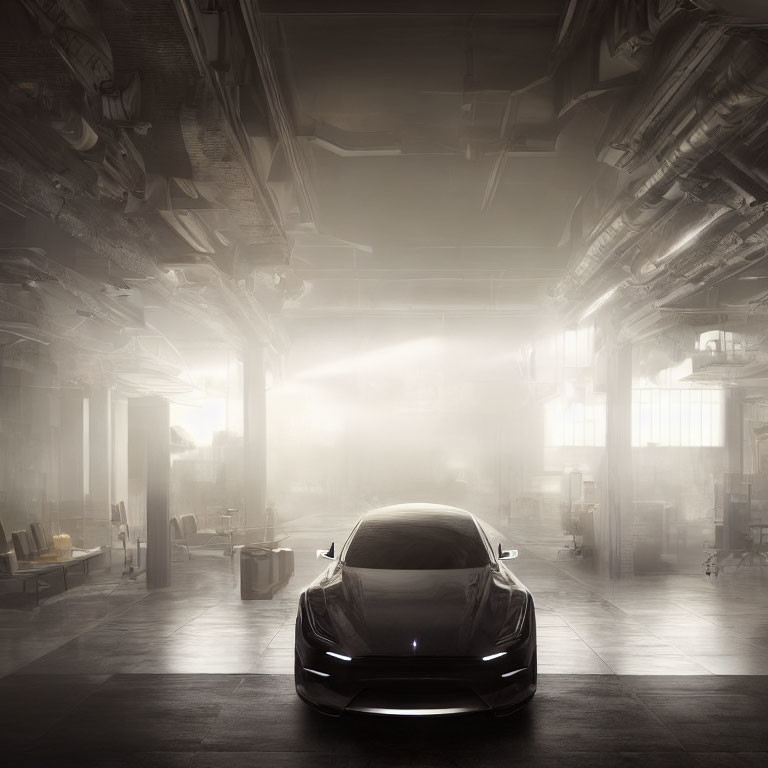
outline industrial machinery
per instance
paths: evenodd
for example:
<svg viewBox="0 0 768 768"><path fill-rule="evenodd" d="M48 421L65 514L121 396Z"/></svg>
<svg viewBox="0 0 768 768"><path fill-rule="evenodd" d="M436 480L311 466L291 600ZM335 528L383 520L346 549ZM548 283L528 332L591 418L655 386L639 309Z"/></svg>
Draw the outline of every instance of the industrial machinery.
<svg viewBox="0 0 768 768"><path fill-rule="evenodd" d="M716 576L728 566L733 566L737 569L745 565L762 567L768 563L768 474L744 474L730 473L724 475L722 481L715 483L715 536L713 545L707 548L708 554L703 565L707 576Z"/></svg>

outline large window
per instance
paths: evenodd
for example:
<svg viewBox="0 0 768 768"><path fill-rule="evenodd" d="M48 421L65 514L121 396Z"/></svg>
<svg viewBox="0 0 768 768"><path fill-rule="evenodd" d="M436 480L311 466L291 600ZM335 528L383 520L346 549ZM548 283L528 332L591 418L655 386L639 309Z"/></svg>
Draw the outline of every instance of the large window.
<svg viewBox="0 0 768 768"><path fill-rule="evenodd" d="M599 447L605 445L605 435L606 421L604 396L589 394L583 403L559 399L550 402L546 407L547 443L556 446Z"/></svg>
<svg viewBox="0 0 768 768"><path fill-rule="evenodd" d="M647 389L633 389L632 408L632 441L634 446L643 447L651 445L666 446L702 447L723 445L723 391L714 389Z"/></svg>
<svg viewBox="0 0 768 768"><path fill-rule="evenodd" d="M590 325L567 330L556 337L557 355L557 360L560 366L582 368L592 365L594 346L594 326Z"/></svg>
<svg viewBox="0 0 768 768"><path fill-rule="evenodd" d="M689 389L635 388L632 397L632 444L636 447L658 446L665 447L718 447L724 444L724 395L722 389ZM555 446L600 447L605 445L606 418L604 397L591 392L582 403L560 398L549 402L546 407L547 444Z"/></svg>

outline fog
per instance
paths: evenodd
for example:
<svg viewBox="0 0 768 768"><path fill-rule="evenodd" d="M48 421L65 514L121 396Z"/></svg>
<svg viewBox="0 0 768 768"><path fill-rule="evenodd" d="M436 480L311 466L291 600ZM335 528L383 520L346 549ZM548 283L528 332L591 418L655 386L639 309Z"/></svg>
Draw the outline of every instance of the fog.
<svg viewBox="0 0 768 768"><path fill-rule="evenodd" d="M599 510L606 486L617 475L616 463L606 465L607 418L606 361L600 332L590 321L566 330L552 323L522 328L520 321L489 322L402 317L358 323L302 321L294 326L289 352L269 358L264 373L266 420L266 503L281 526L309 514L318 520L345 519L378 506L414 501L440 503L466 508L549 559L594 558L610 526ZM703 547L712 540L716 513L712 484L727 468L724 397L721 390L690 383L691 358L676 360L671 346L654 342L634 349L628 422L629 453L623 453L619 470L631 486L631 504L621 518L637 550L646 552L636 563L637 572L700 572ZM213 524L223 508L239 509L241 526L246 522L242 513L243 367L232 354L220 356L198 379L198 400L172 406L172 424L189 442L174 449L171 514L190 511Z"/></svg>
<svg viewBox="0 0 768 768"><path fill-rule="evenodd" d="M291 350L283 378L268 395L271 494L286 513L308 506L329 512L406 501L431 501L478 509L486 516L504 502L501 456L511 437L508 433L521 379L518 353L477 339L435 335L390 343L360 342L355 351L341 341L298 342Z"/></svg>
<svg viewBox="0 0 768 768"><path fill-rule="evenodd" d="M8 765L494 765L622 766L645 755L649 765L762 765L768 752L768 591L768 0L5 0L0 5L0 734Z"/></svg>

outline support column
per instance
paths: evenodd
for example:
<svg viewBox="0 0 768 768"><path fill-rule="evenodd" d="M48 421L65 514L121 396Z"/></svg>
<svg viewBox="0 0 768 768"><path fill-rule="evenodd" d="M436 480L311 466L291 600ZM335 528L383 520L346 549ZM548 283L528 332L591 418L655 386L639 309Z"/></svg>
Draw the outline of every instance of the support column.
<svg viewBox="0 0 768 768"><path fill-rule="evenodd" d="M110 506L112 499L112 474L111 470L112 432L111 391L106 387L95 387L90 390L88 400L88 436L89 448L88 452L89 482L86 502L87 518L97 521L93 531L106 531L107 540L109 536ZM106 544L106 540L98 543Z"/></svg>
<svg viewBox="0 0 768 768"><path fill-rule="evenodd" d="M112 406L112 503L123 501L128 506L128 399L113 399Z"/></svg>
<svg viewBox="0 0 768 768"><path fill-rule="evenodd" d="M727 472L741 475L744 471L744 450L743 407L742 390L735 388L726 391L726 401L724 431L726 454L726 462ZM760 471L756 467L755 471Z"/></svg>
<svg viewBox="0 0 768 768"><path fill-rule="evenodd" d="M510 526L513 497L513 457L512 436L515 432L511 426L511 407L507 402L498 417L497 429L498 433L498 464L497 468L498 474L498 512L497 525L504 527ZM510 385L509 390L511 402L518 402L519 392L515 393Z"/></svg>
<svg viewBox="0 0 768 768"><path fill-rule="evenodd" d="M74 546L85 546L84 515L84 402L82 389L65 389L60 392L60 470L59 497L59 531L71 534Z"/></svg>
<svg viewBox="0 0 768 768"><path fill-rule="evenodd" d="M148 589L166 587L170 585L170 561L169 496L170 472L170 429L169 406L167 401L157 396L144 400L145 433L146 437L147 560L146 575Z"/></svg>
<svg viewBox="0 0 768 768"><path fill-rule="evenodd" d="M541 514L540 502L530 496L532 478L543 473L545 469L545 438L547 427L545 416L541 403L534 395L534 385L528 384L519 389L519 402L514 412L513 455L512 507L509 526L512 531L533 515L538 522Z"/></svg>
<svg viewBox="0 0 768 768"><path fill-rule="evenodd" d="M128 522L132 536L146 541L147 513L147 439L144 412L145 401L137 398L132 398L127 401L128 420L127 449L127 494L126 505L128 517Z"/></svg>
<svg viewBox="0 0 768 768"><path fill-rule="evenodd" d="M266 495L266 399L263 348L255 345L244 354L243 365L244 439L244 462L243 483L244 519L246 527L256 527L264 524Z"/></svg>
<svg viewBox="0 0 768 768"><path fill-rule="evenodd" d="M632 577L633 571L632 530L633 516L632 421L631 415L632 399L632 349L629 343L619 344L609 339L606 345L606 443L602 469L601 517L600 534L600 555L601 571L613 578Z"/></svg>

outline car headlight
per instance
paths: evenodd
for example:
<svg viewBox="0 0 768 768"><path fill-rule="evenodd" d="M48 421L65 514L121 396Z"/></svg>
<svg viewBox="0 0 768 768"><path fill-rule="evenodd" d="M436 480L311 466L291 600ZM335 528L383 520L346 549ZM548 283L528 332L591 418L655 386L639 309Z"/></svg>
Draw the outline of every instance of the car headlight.
<svg viewBox="0 0 768 768"><path fill-rule="evenodd" d="M319 592L305 593L302 599L303 612L306 619L303 623L305 637L309 640L319 640L324 643L333 645L337 642L334 635L326 609L323 595Z"/></svg>
<svg viewBox="0 0 768 768"><path fill-rule="evenodd" d="M500 646L510 645L523 639L526 635L527 621L527 616L529 608L529 601L527 595L523 594L517 599L510 598L510 602L507 612L507 617L497 637L496 644ZM521 595L517 591L514 595Z"/></svg>

